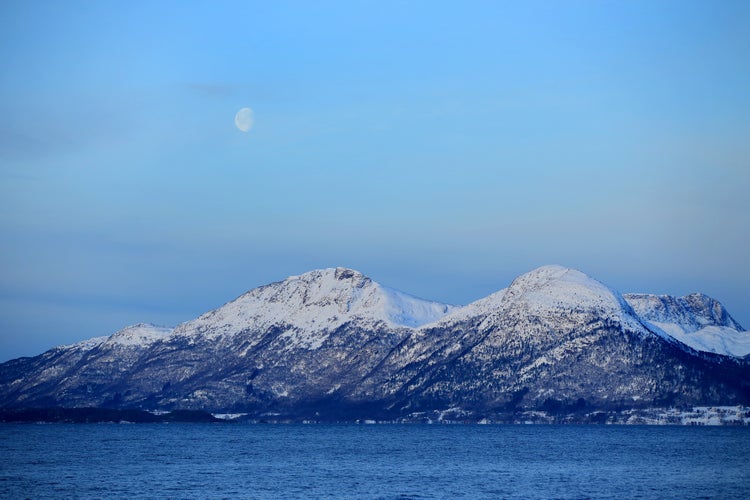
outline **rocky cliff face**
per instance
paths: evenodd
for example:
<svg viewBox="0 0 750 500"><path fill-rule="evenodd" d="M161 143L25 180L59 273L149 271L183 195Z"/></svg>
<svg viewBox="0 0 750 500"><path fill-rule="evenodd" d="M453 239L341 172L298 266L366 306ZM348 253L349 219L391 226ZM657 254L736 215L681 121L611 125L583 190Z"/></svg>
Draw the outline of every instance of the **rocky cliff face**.
<svg viewBox="0 0 750 500"><path fill-rule="evenodd" d="M319 419L390 418L426 411L449 411L472 418L524 409L609 409L675 404L733 404L750 402L749 364L740 358L699 351L673 337L664 325L679 324L681 328L721 327L738 338L748 337L717 302L703 296L690 296L667 304L674 314L665 315L662 297L621 295L578 271L547 265L517 278L508 288L462 308L421 300L379 285L356 271L339 268L311 272L253 290L235 300L171 331L141 324L108 337L54 349L34 358L20 358L0 365L0 406L88 406L245 411L257 416L272 415Z"/></svg>
<svg viewBox="0 0 750 500"><path fill-rule="evenodd" d="M666 295L626 294L624 297L633 308L638 316L654 330L661 331L696 350L739 357L747 357L750 353L750 336L730 315L721 303L703 294L695 293L682 297L675 297Z"/></svg>

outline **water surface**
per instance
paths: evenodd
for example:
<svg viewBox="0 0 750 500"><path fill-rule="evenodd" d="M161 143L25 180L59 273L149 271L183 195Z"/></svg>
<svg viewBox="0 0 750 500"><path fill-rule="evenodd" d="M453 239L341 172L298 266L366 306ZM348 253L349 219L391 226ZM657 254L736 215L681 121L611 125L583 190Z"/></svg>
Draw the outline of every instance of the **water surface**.
<svg viewBox="0 0 750 500"><path fill-rule="evenodd" d="M479 498L750 498L750 429L678 427L457 425L379 425L119 424L0 424L0 498Z"/></svg>

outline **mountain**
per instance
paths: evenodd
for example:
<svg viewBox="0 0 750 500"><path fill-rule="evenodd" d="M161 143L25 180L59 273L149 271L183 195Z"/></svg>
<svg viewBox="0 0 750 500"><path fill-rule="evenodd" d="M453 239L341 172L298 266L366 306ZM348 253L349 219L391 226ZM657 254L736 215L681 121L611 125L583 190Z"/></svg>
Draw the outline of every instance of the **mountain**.
<svg viewBox="0 0 750 500"><path fill-rule="evenodd" d="M695 293L682 297L675 297L666 295L626 294L624 297L640 317L655 329L660 329L668 335L697 350L739 357L750 355L750 336L729 314L722 304L706 295Z"/></svg>
<svg viewBox="0 0 750 500"><path fill-rule="evenodd" d="M283 281L256 288L220 308L179 326L175 331L175 335L193 337L199 334L212 339L235 335L248 329L256 330L269 328L275 325L283 325L292 340L308 347L318 346L324 341L326 333L352 321L374 327L417 327L434 321L455 309L454 306L423 300L383 286L356 271L342 268L311 271L299 276L292 276Z"/></svg>
<svg viewBox="0 0 750 500"><path fill-rule="evenodd" d="M505 290L468 307L477 314L459 310L411 335L394 350L378 377L371 377L362 399L374 396L400 404L413 411L427 411L435 407L479 414L524 408L552 410L579 408L607 409L661 405L746 400L749 380L747 366L736 358L702 355L643 322L620 294L580 272L556 266L545 266L519 277ZM385 387L386 393L378 392L378 387Z"/></svg>
<svg viewBox="0 0 750 500"><path fill-rule="evenodd" d="M750 402L750 365L735 348L748 336L718 302L701 295L677 299L642 295L624 296L577 270L547 265L518 277L506 288L463 308L427 301L384 287L358 272L342 268L313 271L252 290L221 307L171 329L138 324L107 337L53 349L39 356L9 361L0 365L0 407L84 406L170 410L189 409L248 413L255 418L337 420L364 418L410 418L430 412L470 419L528 410L571 411L700 404L737 404ZM680 339L708 329L733 348L715 353Z"/></svg>

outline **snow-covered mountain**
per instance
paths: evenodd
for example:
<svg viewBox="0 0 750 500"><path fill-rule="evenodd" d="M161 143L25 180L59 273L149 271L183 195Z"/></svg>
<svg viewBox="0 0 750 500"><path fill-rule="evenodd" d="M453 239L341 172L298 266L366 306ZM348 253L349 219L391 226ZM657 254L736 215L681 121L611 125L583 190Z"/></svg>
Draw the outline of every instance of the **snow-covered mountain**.
<svg viewBox="0 0 750 500"><path fill-rule="evenodd" d="M745 331L730 315L721 303L703 294L695 293L682 297L675 297L667 295L627 294L624 297L640 318L648 324L696 350L738 357L750 355L750 332Z"/></svg>
<svg viewBox="0 0 750 500"><path fill-rule="evenodd" d="M175 335L192 336L199 334L213 339L222 336L235 335L248 329L266 329L272 326L281 326L295 332L295 338L311 347L319 346L326 334L346 323L354 321L373 326L380 324L391 328L416 327L435 321L456 308L450 305L420 299L383 286L354 270L342 268L332 268L313 271L254 289L231 302L196 319L180 325L175 331Z"/></svg>
<svg viewBox="0 0 750 500"><path fill-rule="evenodd" d="M125 346L137 348L145 348L157 341L167 337L175 330L172 328L162 327L155 325L143 323L129 326L116 332L109 336L96 337L68 345L59 346L53 350L85 352L103 346Z"/></svg>
<svg viewBox="0 0 750 500"><path fill-rule="evenodd" d="M156 409L197 408L296 418L337 419L410 415L425 411L452 411L462 415L487 415L526 409L559 409L645 407L661 404L733 404L750 400L749 362L739 358L745 333L717 301L698 295L678 299L640 295L623 295L578 271L557 266L545 266L518 277L508 287L463 308L419 299L380 285L356 271L343 268L316 270L252 290L227 304L172 329L139 324L111 335L53 349L35 358L21 358L0 364L0 407L43 406L83 406L138 407ZM696 337L712 334L721 339L701 349ZM687 343L680 336L692 336Z"/></svg>
<svg viewBox="0 0 750 500"><path fill-rule="evenodd" d="M393 392L412 409L425 411L436 405L446 408L503 409L510 411L516 407L552 409L587 407L599 408L665 404L686 404L706 398L722 384L718 379L740 377L735 382L738 397L746 397L747 367L739 360L725 362L723 358L707 359L641 319L621 294L578 271L557 266L545 266L518 277L507 289L469 306L475 315L459 309L434 324L425 326L403 341L383 364L385 368L364 384L364 399L374 394L386 400ZM716 365L727 372L714 380ZM384 386L387 393L378 392Z"/></svg>

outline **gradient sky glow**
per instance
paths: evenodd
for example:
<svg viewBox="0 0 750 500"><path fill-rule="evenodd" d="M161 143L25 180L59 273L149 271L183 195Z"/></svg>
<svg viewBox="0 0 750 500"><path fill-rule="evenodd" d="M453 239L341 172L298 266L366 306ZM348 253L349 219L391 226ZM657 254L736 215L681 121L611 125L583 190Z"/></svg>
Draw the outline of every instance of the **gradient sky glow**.
<svg viewBox="0 0 750 500"><path fill-rule="evenodd" d="M175 326L256 287L319 267L350 266L386 285L426 298L463 305L506 286L517 275L552 262L576 268L620 291L680 294L702 291L722 301L746 329L750 323L750 1L391 2L387 1L207 2L5 1L0 11L0 361L115 331L137 321ZM254 110L254 127L245 134L234 126L234 114L245 105Z"/></svg>

